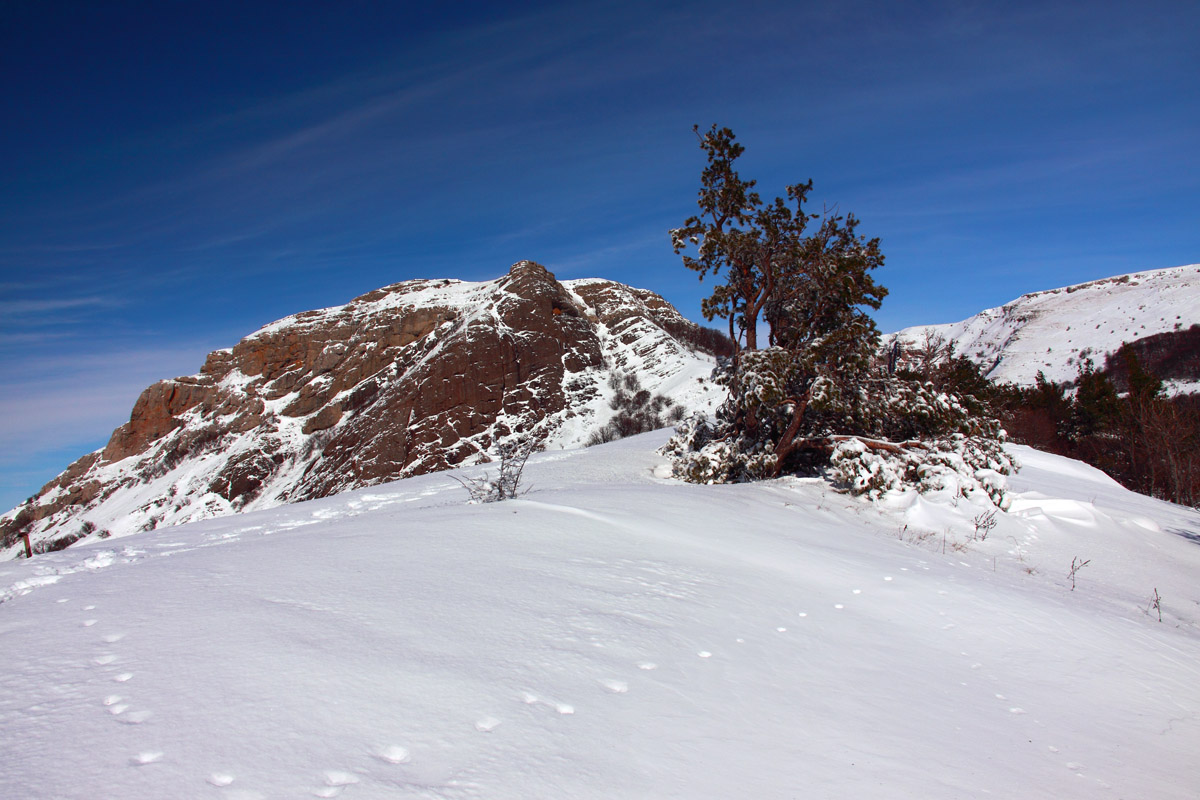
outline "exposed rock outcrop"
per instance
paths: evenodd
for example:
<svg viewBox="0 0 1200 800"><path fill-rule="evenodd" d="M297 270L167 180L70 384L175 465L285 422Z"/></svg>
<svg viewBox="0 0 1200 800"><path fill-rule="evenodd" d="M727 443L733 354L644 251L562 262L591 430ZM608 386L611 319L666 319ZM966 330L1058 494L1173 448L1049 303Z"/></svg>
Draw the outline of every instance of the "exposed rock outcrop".
<svg viewBox="0 0 1200 800"><path fill-rule="evenodd" d="M46 550L87 528L90 536L119 535L226 513L330 495L343 490L489 459L499 443L514 436L534 438L549 447L578 446L609 418L605 385L610 371L637 372L646 386L690 407L712 407L721 394L706 380L718 342L653 293L602 280L558 281L541 265L523 260L498 280L476 284L444 279L408 281L373 291L343 306L302 313L265 326L230 349L211 353L197 375L161 381L146 389L106 447L75 462L26 505L0 518L0 533L7 558L18 554L17 538L26 532Z"/></svg>

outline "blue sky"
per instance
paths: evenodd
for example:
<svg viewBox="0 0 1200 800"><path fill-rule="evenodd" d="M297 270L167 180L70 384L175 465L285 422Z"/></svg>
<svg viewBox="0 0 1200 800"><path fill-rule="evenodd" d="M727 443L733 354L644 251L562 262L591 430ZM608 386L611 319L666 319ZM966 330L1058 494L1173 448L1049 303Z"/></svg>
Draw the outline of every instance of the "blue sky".
<svg viewBox="0 0 1200 800"><path fill-rule="evenodd" d="M0 508L13 507L81 454L103 445L145 386L158 379L196 372L205 355L282 316L342 302L379 286L415 277L495 278L519 258L537 259L562 278L602 276L658 291L697 321L704 288L671 251L667 232L692 213L703 159L690 126L729 125L747 149L740 168L769 197L812 177L815 201L857 214L864 234L881 237L887 262L876 277L892 291L876 318L883 330L963 318L1023 293L1126 272L1200 262L1200 5L1189 2L761 2L424 4L419 3L158 1L0 4L0 281Z"/></svg>

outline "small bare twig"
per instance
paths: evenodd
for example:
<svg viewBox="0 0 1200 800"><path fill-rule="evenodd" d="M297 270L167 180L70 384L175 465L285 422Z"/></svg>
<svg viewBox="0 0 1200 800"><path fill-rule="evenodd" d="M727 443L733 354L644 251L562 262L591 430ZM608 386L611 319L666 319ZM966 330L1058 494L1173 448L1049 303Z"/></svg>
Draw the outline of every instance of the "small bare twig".
<svg viewBox="0 0 1200 800"><path fill-rule="evenodd" d="M1071 581L1071 590L1074 591L1076 587L1076 576L1078 571L1089 564L1091 559L1080 561L1076 555L1073 559L1070 571L1068 576Z"/></svg>
<svg viewBox="0 0 1200 800"><path fill-rule="evenodd" d="M1147 615L1152 608L1157 612L1158 620L1161 624L1162 620L1161 598L1156 588L1155 587L1153 596L1149 605L1146 610Z"/></svg>

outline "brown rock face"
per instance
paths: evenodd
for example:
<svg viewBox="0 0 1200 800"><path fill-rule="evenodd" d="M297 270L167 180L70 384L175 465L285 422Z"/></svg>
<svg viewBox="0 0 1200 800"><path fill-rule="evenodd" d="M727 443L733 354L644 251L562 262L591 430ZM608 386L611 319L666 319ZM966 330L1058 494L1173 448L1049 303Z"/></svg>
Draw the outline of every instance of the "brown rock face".
<svg viewBox="0 0 1200 800"><path fill-rule="evenodd" d="M117 429L104 450L82 458L42 490L34 503L0 518L0 536L7 548L29 529L48 541L66 540L85 519L116 534L256 507L325 496L340 491L481 460L503 439L517 435L570 446L606 419L592 419L605 408L600 394L610 369L634 369L665 379L686 368L702 373L712 359L694 352L683 342L698 329L655 294L596 279L560 284L546 268L524 260L498 280L475 284L446 280L410 281L379 289L339 307L299 314L266 326L228 350L211 353L198 375L157 382L140 395L126 424Z"/></svg>
<svg viewBox="0 0 1200 800"><path fill-rule="evenodd" d="M543 437L549 432L537 428L543 420L564 410L567 400L562 388L569 374L604 366L598 341L574 300L543 266L523 261L495 284L489 315L426 314L424 327L409 326L399 341L406 342L391 363L403 379L361 386L357 413L329 437L320 460L313 463L290 498L323 496L354 486L451 467L487 450L499 437L529 431ZM441 319L443 326L435 331L430 326ZM511 428L501 418L516 420Z"/></svg>

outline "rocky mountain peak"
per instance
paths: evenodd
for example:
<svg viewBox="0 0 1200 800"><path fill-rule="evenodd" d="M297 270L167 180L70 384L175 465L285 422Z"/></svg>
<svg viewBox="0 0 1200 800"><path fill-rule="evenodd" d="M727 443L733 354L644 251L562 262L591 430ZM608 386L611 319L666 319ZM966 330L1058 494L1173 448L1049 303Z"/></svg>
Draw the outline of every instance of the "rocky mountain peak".
<svg viewBox="0 0 1200 800"><path fill-rule="evenodd" d="M118 535L165 525L318 497L408 476L490 459L500 443L516 437L533 438L546 447L577 447L609 419L606 384L612 371L637 374L645 387L693 408L711 408L720 394L706 379L714 363L711 338L654 293L598 279L559 282L543 265L523 260L495 281L411 280L374 290L341 306L305 312L268 324L228 349L211 353L197 374L158 382L145 390L104 449L81 458L38 493L33 502L0 517L0 536L9 558L20 552L18 537L27 533L45 549L55 549L87 536Z"/></svg>

